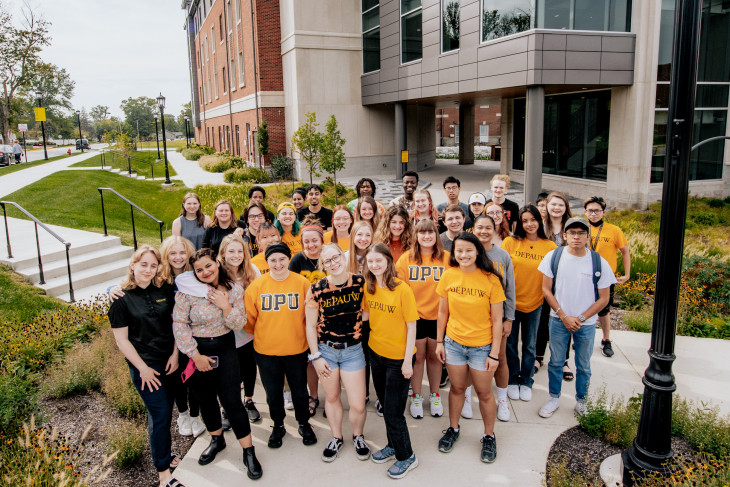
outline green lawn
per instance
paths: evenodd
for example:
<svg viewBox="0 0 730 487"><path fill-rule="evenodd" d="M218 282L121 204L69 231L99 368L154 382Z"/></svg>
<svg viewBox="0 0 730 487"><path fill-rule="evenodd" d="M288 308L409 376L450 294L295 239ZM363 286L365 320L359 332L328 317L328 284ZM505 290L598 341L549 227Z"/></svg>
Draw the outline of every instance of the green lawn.
<svg viewBox="0 0 730 487"><path fill-rule="evenodd" d="M169 188L165 188L158 182L135 180L119 175L102 171L60 171L9 195L4 199L17 202L42 221L47 223L102 233L103 229L100 198L97 187L111 187L157 218L165 222L163 229L164 238L170 235L172 222L179 214L182 198L189 189L179 183ZM129 205L109 192L105 192L104 200L108 230L111 235L120 236L124 245L133 245ZM135 210L135 218L138 242L160 246L159 226L153 221ZM24 216L12 208L8 208L9 216L20 218Z"/></svg>
<svg viewBox="0 0 730 487"><path fill-rule="evenodd" d="M151 178L154 174L154 178L163 178L165 173L164 170L164 161L156 162L156 152L146 151L138 151L133 153L132 157L130 160L132 171L147 178ZM111 153L104 154L104 167L110 166L124 171L128 171L128 165L126 157L122 157ZM72 167L100 167L102 164L102 155L99 154L91 158L72 165ZM177 174L168 162L170 176L174 176Z"/></svg>
<svg viewBox="0 0 730 487"><path fill-rule="evenodd" d="M186 140L176 140L174 141L167 141L168 152L171 148L174 149L182 147L186 147ZM144 141L140 143L139 142L138 147L143 148L157 148L157 141ZM163 149L163 143L164 142L160 141L159 145L161 154Z"/></svg>
<svg viewBox="0 0 730 487"><path fill-rule="evenodd" d="M29 163L24 162L21 164L13 164L9 166L0 168L0 176L8 174L21 170L40 165L57 160L62 159L69 157L66 153L58 156L51 157L47 160L42 159L42 160L27 162ZM76 153L71 155L77 155Z"/></svg>

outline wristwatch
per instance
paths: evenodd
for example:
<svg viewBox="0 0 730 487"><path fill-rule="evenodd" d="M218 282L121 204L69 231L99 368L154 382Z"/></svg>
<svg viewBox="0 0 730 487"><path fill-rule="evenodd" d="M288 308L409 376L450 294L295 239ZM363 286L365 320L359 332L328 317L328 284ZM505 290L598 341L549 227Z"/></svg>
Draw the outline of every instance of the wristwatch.
<svg viewBox="0 0 730 487"><path fill-rule="evenodd" d="M580 316L578 317L581 322L582 323L586 321L586 317L581 314L582 315L578 315Z"/></svg>

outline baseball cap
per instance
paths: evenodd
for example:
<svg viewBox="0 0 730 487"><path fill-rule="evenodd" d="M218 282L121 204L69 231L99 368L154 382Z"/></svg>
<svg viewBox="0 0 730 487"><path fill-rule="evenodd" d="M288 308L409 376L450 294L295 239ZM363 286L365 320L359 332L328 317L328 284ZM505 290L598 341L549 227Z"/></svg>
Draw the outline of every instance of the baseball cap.
<svg viewBox="0 0 730 487"><path fill-rule="evenodd" d="M481 193L473 193L469 198L469 204L476 203L481 203L482 205L486 205L486 197Z"/></svg>
<svg viewBox="0 0 730 487"><path fill-rule="evenodd" d="M586 230L590 230L590 228L589 224L586 219L585 219L581 217L574 217L567 220L564 228L566 230L574 226L580 226L584 228Z"/></svg>

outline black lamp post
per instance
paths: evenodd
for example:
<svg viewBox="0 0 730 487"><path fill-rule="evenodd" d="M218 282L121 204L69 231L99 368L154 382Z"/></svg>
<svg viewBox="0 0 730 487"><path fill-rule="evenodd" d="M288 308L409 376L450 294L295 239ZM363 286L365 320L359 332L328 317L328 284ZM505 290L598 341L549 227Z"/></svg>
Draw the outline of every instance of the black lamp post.
<svg viewBox="0 0 730 487"><path fill-rule="evenodd" d="M189 133L188 129L189 117L187 116L184 117L185 123L185 129L186 141L186 145L189 149Z"/></svg>
<svg viewBox="0 0 730 487"><path fill-rule="evenodd" d="M155 123L156 136L157 148L157 161L161 160L159 142L158 120L158 117L155 113L154 117Z"/></svg>
<svg viewBox="0 0 730 487"><path fill-rule="evenodd" d="M45 122L41 121L42 136L43 138L44 156L45 160L48 160L47 148L46 143L46 137L45 132L44 123ZM43 92L39 90L35 91L36 98L38 101L38 107L42 107L42 104Z"/></svg>
<svg viewBox="0 0 730 487"><path fill-rule="evenodd" d="M165 180L164 185L171 185L172 183L170 179L169 172L167 155L166 148L166 138L164 116L165 97L160 93L157 99L158 106L160 110L160 115L162 127L163 137L163 147L165 167Z"/></svg>
<svg viewBox="0 0 730 487"><path fill-rule="evenodd" d="M79 141L81 153L85 152L84 151L83 142L82 132L81 129L80 112L79 110L76 110L77 119L78 123L79 133Z"/></svg>
<svg viewBox="0 0 730 487"><path fill-rule="evenodd" d="M671 446L672 393L677 389L671 367L675 358L674 349L687 207L690 161L699 52L699 40L702 0L676 0L675 7L674 41L672 60L666 143L667 145L663 185L654 310L649 354L650 362L643 379L644 389L637 435L631 447L622 452L623 484L630 486L650 472L669 473L667 463L674 455Z"/></svg>

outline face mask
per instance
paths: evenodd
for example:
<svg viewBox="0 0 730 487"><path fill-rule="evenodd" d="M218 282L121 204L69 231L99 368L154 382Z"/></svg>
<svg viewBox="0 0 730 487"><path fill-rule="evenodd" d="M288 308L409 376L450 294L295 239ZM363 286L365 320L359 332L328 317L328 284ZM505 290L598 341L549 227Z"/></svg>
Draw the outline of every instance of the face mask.
<svg viewBox="0 0 730 487"><path fill-rule="evenodd" d="M603 224L603 220L601 219L600 221L594 222L589 220L589 223L594 227L598 227L602 225Z"/></svg>

